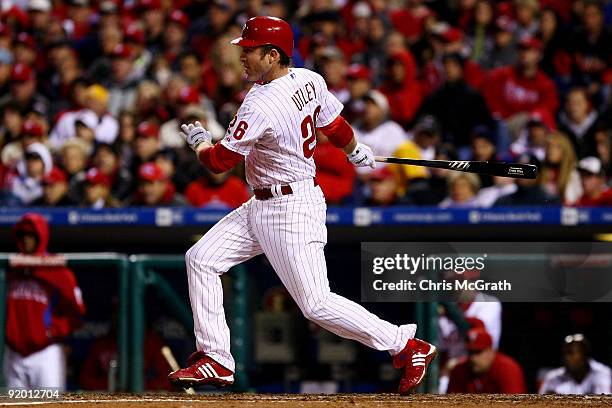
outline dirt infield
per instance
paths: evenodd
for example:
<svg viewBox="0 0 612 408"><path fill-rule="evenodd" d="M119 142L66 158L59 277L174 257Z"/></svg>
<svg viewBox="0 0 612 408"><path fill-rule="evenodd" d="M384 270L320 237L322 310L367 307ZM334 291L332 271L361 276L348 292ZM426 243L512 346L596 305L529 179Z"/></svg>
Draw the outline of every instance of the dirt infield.
<svg viewBox="0 0 612 408"><path fill-rule="evenodd" d="M292 407L308 408L339 407L402 407L431 408L476 407L480 408L495 407L513 408L527 406L532 408L547 407L561 407L612 406L612 397L596 396L579 396L495 395L440 395L418 394L413 396L401 397L391 394L290 395L234 394L203 394L193 395L173 394L161 395L157 394L145 395L75 394L65 396L61 399L40 401L8 399L0 396L0 406L40 406L51 408L73 405L84 408L187 408L194 407L236 408L245 406L268 407Z"/></svg>

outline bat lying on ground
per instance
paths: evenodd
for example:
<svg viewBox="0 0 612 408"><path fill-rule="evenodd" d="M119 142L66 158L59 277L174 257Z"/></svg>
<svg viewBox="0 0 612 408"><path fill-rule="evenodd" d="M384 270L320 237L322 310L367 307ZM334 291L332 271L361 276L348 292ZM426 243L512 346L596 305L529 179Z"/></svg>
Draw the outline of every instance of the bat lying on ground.
<svg viewBox="0 0 612 408"><path fill-rule="evenodd" d="M162 346L161 352L173 371L180 369L180 367L173 354L171 350L168 346L164 346L163 348ZM195 392L193 388L189 387L190 388L184 388L185 392L188 394L195 394Z"/></svg>
<svg viewBox="0 0 612 408"><path fill-rule="evenodd" d="M438 168L486 175L527 179L535 179L537 176L537 166L530 164L521 164L501 162L481 161L458 161L436 160L424 160L407 158L375 156L375 161L378 162L413 165Z"/></svg>

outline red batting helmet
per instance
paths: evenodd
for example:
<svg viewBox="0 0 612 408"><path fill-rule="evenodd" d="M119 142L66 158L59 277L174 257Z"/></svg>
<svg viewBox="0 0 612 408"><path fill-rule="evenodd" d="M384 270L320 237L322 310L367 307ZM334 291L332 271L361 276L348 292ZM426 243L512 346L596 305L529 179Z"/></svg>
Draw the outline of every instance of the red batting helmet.
<svg viewBox="0 0 612 408"><path fill-rule="evenodd" d="M265 16L258 16L250 19L245 23L242 33L242 36L231 41L232 44L244 47L255 47L265 45L273 45L279 47L287 56L291 57L293 49L293 33L290 25L283 20L275 17Z"/></svg>

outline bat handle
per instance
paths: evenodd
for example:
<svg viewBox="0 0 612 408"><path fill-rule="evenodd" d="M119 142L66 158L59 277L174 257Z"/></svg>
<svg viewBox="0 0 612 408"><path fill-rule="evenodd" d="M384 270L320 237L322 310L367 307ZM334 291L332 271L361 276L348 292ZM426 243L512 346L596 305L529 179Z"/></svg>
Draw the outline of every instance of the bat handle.
<svg viewBox="0 0 612 408"><path fill-rule="evenodd" d="M387 162L388 160L388 158L387 157L379 156L374 156L374 161L379 162Z"/></svg>

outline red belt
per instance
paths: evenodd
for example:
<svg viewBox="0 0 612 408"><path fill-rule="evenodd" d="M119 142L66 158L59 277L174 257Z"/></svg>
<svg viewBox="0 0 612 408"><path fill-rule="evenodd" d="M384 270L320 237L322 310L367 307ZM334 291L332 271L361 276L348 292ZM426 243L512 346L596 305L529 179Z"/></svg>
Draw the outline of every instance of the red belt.
<svg viewBox="0 0 612 408"><path fill-rule="evenodd" d="M254 189L253 191L256 199L261 200L266 200L270 199L274 197L274 195L271 188L263 188L259 189ZM293 191L290 185L281 185L280 190L281 196L293 194ZM314 186L317 186L318 184L314 178L313 180Z"/></svg>

